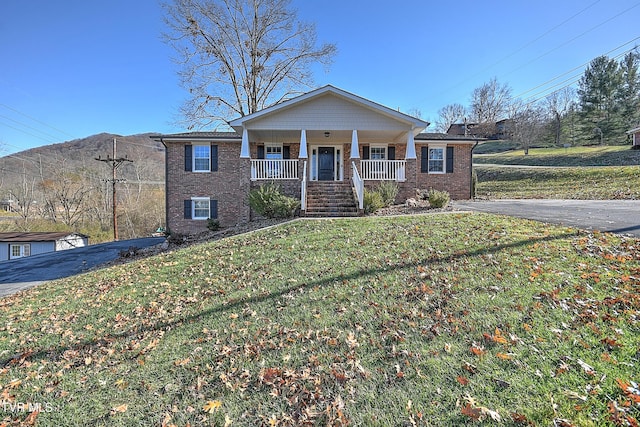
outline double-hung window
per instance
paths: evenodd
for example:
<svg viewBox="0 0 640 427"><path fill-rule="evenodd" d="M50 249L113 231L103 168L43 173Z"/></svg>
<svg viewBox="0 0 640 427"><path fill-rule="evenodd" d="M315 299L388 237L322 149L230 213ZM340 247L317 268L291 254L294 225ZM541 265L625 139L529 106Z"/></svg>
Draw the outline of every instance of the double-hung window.
<svg viewBox="0 0 640 427"><path fill-rule="evenodd" d="M15 259L30 256L30 245L28 244L11 244L10 247L10 259Z"/></svg>
<svg viewBox="0 0 640 427"><path fill-rule="evenodd" d="M428 173L445 173L445 147L429 147L428 152Z"/></svg>
<svg viewBox="0 0 640 427"><path fill-rule="evenodd" d="M192 219L197 220L204 220L210 218L210 198L199 197L195 197L191 199L192 201Z"/></svg>
<svg viewBox="0 0 640 427"><path fill-rule="evenodd" d="M193 145L193 172L210 172L211 160L211 149L210 145Z"/></svg>

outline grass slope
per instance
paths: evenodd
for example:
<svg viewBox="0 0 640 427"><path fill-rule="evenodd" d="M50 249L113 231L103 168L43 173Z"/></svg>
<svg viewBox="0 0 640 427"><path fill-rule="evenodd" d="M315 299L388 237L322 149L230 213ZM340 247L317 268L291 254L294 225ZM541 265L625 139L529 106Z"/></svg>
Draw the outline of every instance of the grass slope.
<svg viewBox="0 0 640 427"><path fill-rule="evenodd" d="M499 164L510 165L543 166L577 167L584 166L640 166L640 150L632 150L628 144L624 146L581 146L565 148L531 148L528 155L524 155L524 150L516 150L494 154L474 154L474 164Z"/></svg>
<svg viewBox="0 0 640 427"><path fill-rule="evenodd" d="M529 169L523 168L483 166L474 166L478 177L477 196L481 198L530 198L569 199L596 200L627 199L640 200L640 166L601 167L581 168L551 168Z"/></svg>
<svg viewBox="0 0 640 427"><path fill-rule="evenodd" d="M4 403L3 424L132 426L137 425L457 425L500 422L506 425L624 425L640 418L638 378L640 351L640 242L499 216L466 213L435 215L293 222L271 229L198 246L48 284L0 301L0 354L1 358L0 383Z"/></svg>

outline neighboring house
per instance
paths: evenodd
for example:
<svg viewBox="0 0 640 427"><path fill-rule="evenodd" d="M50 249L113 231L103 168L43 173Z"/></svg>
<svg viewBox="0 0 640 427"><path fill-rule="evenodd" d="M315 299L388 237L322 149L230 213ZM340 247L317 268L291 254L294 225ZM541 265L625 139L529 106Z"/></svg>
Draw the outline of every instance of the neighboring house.
<svg viewBox="0 0 640 427"><path fill-rule="evenodd" d="M65 232L2 232L0 235L0 260L9 260L50 252L83 247L88 245L88 236L82 234Z"/></svg>
<svg viewBox="0 0 640 427"><path fill-rule="evenodd" d="M493 123L454 123L449 126L446 133L450 135L454 135L492 139L505 139L511 136L513 128L513 119L504 119Z"/></svg>
<svg viewBox="0 0 640 427"><path fill-rule="evenodd" d="M626 132L631 135L632 135L632 146L640 146L640 127L637 127Z"/></svg>
<svg viewBox="0 0 640 427"><path fill-rule="evenodd" d="M16 202L12 199L8 198L10 199L6 199L0 200L0 210L6 212L14 212L15 210Z"/></svg>
<svg viewBox="0 0 640 427"><path fill-rule="evenodd" d="M447 130L446 134L450 135L463 136L475 136L473 129L478 123L452 123Z"/></svg>
<svg viewBox="0 0 640 427"><path fill-rule="evenodd" d="M198 132L150 136L166 146L166 224L169 232L186 234L206 231L208 218L217 219L222 227L248 222L258 217L247 205L250 190L270 181L276 181L287 195L301 199L301 214L309 216L327 216L356 215L362 212L364 187L371 188L384 181L396 181L399 187L398 203L416 195L416 189L448 190L453 199L469 199L471 195L471 158L476 139L462 136L422 133L428 123L332 86L325 86L308 93L230 122L235 132Z"/></svg>

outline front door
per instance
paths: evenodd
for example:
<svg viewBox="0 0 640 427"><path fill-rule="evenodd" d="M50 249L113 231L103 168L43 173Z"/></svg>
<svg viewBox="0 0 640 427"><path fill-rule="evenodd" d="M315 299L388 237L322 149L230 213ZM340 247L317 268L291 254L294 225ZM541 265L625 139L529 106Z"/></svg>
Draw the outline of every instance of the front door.
<svg viewBox="0 0 640 427"><path fill-rule="evenodd" d="M333 181L335 176L335 147L319 147L318 152L318 181Z"/></svg>

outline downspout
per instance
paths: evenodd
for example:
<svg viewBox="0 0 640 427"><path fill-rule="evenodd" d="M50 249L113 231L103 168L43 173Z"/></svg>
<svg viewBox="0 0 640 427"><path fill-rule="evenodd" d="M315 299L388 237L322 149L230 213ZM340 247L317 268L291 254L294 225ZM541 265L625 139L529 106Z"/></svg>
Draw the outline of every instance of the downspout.
<svg viewBox="0 0 640 427"><path fill-rule="evenodd" d="M471 200L475 200L474 190L473 177L473 151L477 146L479 144L479 140L477 138L471 150L470 161L470 180L471 184L470 189L470 198Z"/></svg>
<svg viewBox="0 0 640 427"><path fill-rule="evenodd" d="M167 176L168 164L168 148L161 136L160 139L156 139L156 141L161 142L165 149L165 190L164 188L165 194L165 234L171 233L168 227L168 217L169 213L168 198L168 190L167 192L168 186Z"/></svg>

